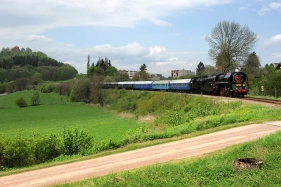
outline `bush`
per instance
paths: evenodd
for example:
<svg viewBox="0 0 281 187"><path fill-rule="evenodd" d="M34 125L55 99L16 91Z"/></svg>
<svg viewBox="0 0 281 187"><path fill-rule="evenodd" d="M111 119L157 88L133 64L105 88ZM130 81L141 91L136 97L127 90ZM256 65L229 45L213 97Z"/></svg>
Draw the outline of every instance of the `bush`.
<svg viewBox="0 0 281 187"><path fill-rule="evenodd" d="M42 93L50 93L54 91L56 87L54 83L43 83L45 84L41 84L40 83L39 88Z"/></svg>
<svg viewBox="0 0 281 187"><path fill-rule="evenodd" d="M19 97L21 98L18 98L15 102L16 105L20 107L26 107L27 105L27 104L23 97Z"/></svg>
<svg viewBox="0 0 281 187"><path fill-rule="evenodd" d="M62 152L62 140L55 135L51 134L52 135L44 135L44 136L37 133L34 133L31 138L32 138L31 145L33 142L33 148L34 154L33 152L35 163L41 163L55 158L59 156Z"/></svg>
<svg viewBox="0 0 281 187"><path fill-rule="evenodd" d="M76 80L73 86L71 91L70 96L71 101L76 102L83 102L88 103L90 102L91 88L91 83L89 79L81 78L77 80Z"/></svg>
<svg viewBox="0 0 281 187"><path fill-rule="evenodd" d="M29 143L25 138L19 136L12 140L6 141L5 141L3 149L3 162L4 162L3 166L6 167L18 167L30 165L33 163L32 154L32 149Z"/></svg>
<svg viewBox="0 0 281 187"><path fill-rule="evenodd" d="M35 93L34 91L30 101L31 103L31 105L36 105L40 103L40 96L39 91L35 91Z"/></svg>
<svg viewBox="0 0 281 187"><path fill-rule="evenodd" d="M83 154L88 149L92 147L92 141L93 137L90 135L88 131L84 130L79 130L75 128L76 129L64 130L63 134L63 138L64 154L68 155L72 155L80 153Z"/></svg>

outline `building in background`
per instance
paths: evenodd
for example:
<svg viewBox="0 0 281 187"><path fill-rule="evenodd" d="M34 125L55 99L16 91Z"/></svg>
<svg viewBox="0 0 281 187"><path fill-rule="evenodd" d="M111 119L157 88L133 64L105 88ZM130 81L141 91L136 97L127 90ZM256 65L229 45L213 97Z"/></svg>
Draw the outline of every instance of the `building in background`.
<svg viewBox="0 0 281 187"><path fill-rule="evenodd" d="M270 65L275 66L273 67L277 70L280 70L281 68L281 62L277 63L273 63Z"/></svg>
<svg viewBox="0 0 281 187"><path fill-rule="evenodd" d="M149 77L151 81L159 81L161 79L162 75L163 74L149 74Z"/></svg>
<svg viewBox="0 0 281 187"><path fill-rule="evenodd" d="M119 73L126 74L128 74L130 79L132 79L134 77L135 73L139 73L140 71L123 70L119 70ZM160 80L160 79L162 76L162 74L152 74L148 73L149 75L149 79L153 81L155 81Z"/></svg>
<svg viewBox="0 0 281 187"><path fill-rule="evenodd" d="M192 73L192 71L191 70L187 70L184 69L180 70L172 70L171 73L171 78L176 79L181 77L182 76L188 75Z"/></svg>
<svg viewBox="0 0 281 187"><path fill-rule="evenodd" d="M119 70L119 72L124 74L128 74L130 79L132 79L135 73L138 73L139 71L123 70Z"/></svg>

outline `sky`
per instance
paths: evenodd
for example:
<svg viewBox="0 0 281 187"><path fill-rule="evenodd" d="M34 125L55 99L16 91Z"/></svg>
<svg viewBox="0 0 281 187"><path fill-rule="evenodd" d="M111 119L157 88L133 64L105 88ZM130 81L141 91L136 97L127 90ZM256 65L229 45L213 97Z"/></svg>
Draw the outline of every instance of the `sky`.
<svg viewBox="0 0 281 187"><path fill-rule="evenodd" d="M0 48L18 46L22 48L30 48L34 51L40 51L61 62L70 64L76 68L79 73L86 73L89 54L91 63L96 63L99 58L109 58L112 65L121 70L138 70L142 64L146 64L148 72L160 74L167 77L171 75L171 70L195 70L200 61L207 65L215 65L208 55L210 47L205 38L220 21L236 22L243 26L247 26L258 36L258 40L253 49L259 57L262 65L281 62L281 0L159 0L43 0L1 0L0 7Z"/></svg>

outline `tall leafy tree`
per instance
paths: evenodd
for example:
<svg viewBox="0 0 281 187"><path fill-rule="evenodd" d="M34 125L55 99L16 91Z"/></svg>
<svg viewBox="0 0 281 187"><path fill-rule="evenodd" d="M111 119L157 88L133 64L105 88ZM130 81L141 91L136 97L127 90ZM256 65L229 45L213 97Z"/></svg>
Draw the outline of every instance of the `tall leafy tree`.
<svg viewBox="0 0 281 187"><path fill-rule="evenodd" d="M87 72L90 67L90 55L88 55L87 70Z"/></svg>
<svg viewBox="0 0 281 187"><path fill-rule="evenodd" d="M147 68L146 64L144 64L140 66L140 72L134 75L133 79L137 79L137 76L139 80L144 81L148 80L149 78L149 74L146 72Z"/></svg>
<svg viewBox="0 0 281 187"><path fill-rule="evenodd" d="M196 71L196 75L197 75L201 76L205 68L204 63L200 61L198 65L197 66Z"/></svg>
<svg viewBox="0 0 281 187"><path fill-rule="evenodd" d="M221 73L220 72L217 68L211 65L206 65L206 66L203 72L203 75L211 76L217 74Z"/></svg>
<svg viewBox="0 0 281 187"><path fill-rule="evenodd" d="M248 56L249 52L253 47L257 40L257 35L253 32L246 26L242 26L236 22L232 22L224 21L219 23L212 29L212 33L206 36L206 40L210 46L209 55L212 60L216 62L224 62L222 69L223 73L232 66L236 66L235 69L242 61Z"/></svg>
<svg viewBox="0 0 281 187"><path fill-rule="evenodd" d="M147 68L146 64L144 64L140 66L140 71L146 71L147 69Z"/></svg>
<svg viewBox="0 0 281 187"><path fill-rule="evenodd" d="M255 52L254 52L250 54L244 62L242 69L242 71L244 71L247 75L252 77L254 79L259 78L261 77L263 73L263 69L261 68L261 64L259 58L256 54Z"/></svg>

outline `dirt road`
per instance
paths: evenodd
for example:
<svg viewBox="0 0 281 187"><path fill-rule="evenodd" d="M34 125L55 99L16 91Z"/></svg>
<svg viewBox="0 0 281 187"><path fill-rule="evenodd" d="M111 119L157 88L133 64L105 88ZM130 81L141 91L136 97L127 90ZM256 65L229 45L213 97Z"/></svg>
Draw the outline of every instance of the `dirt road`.
<svg viewBox="0 0 281 187"><path fill-rule="evenodd" d="M43 186L69 182L107 174L120 171L144 166L157 163L166 162L172 160L185 158L212 152L232 145L248 141L254 140L273 133L281 129L281 121L276 122L270 122L262 124L254 124L213 133L192 138L168 143L150 147L103 157L69 164L49 168L27 172L8 176L0 177L0 187L12 186L16 186L20 187L25 186Z"/></svg>

